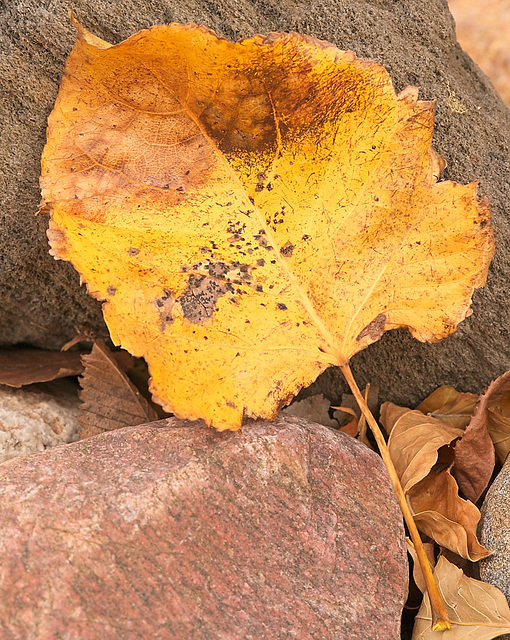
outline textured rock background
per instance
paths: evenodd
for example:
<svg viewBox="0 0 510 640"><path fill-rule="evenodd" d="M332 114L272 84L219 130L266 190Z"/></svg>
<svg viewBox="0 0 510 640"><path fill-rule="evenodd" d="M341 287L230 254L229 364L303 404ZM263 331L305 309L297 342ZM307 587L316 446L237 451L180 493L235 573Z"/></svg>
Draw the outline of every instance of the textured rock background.
<svg viewBox="0 0 510 640"><path fill-rule="evenodd" d="M479 528L481 543L495 553L480 563L480 574L482 579L498 587L505 595L510 604L510 456L491 486L484 500ZM504 637L510 638L510 635Z"/></svg>
<svg viewBox="0 0 510 640"><path fill-rule="evenodd" d="M184 3L173 0L75 0L72 7L85 26L110 42L117 42L144 27L172 21L203 23L231 39L274 30L294 30L331 41L343 49L351 49L386 66L398 91L410 84L420 85L423 99L438 98L435 146L449 164L444 177L463 182L481 179L481 192L490 196L498 246L487 287L475 295L474 315L462 324L456 335L436 345L420 345L403 330L392 332L353 360L353 368L361 383L368 381L379 383L382 398L406 404L416 401L441 384L452 384L463 390L479 391L510 364L510 334L507 293L510 276L510 238L508 206L510 199L508 142L510 114L488 81L456 44L454 24L445 0L395 2L391 0L264 0L190 0ZM87 296L70 264L56 263L49 257L45 234L47 216L33 217L40 198L38 186L39 161L44 143L46 120L54 102L65 58L72 46L74 34L67 16L68 0L12 0L0 4L0 119L3 127L0 144L0 345L21 342L57 348L74 334L74 326L85 323L101 328L100 304ZM323 374L318 390L337 397L342 384L339 374L331 371Z"/></svg>
<svg viewBox="0 0 510 640"><path fill-rule="evenodd" d="M44 385L34 385L20 390L0 385L0 463L13 457L44 450L50 447L79 440L78 432L79 424L77 418L79 412L77 389L70 381L66 380Z"/></svg>
<svg viewBox="0 0 510 640"><path fill-rule="evenodd" d="M489 77L504 100L510 107L510 48L508 44L510 39L510 0L484 0L476 2L469 0L448 0L449 7L455 19L458 39L461 45Z"/></svg>
<svg viewBox="0 0 510 640"><path fill-rule="evenodd" d="M46 452L0 464L0 637L12 640L65 637L71 640L191 640L268 640L293 638L315 640L393 640L399 636L400 615L407 593L407 566L402 519L381 459L352 438L294 417L272 423L251 423L242 432L216 432L202 424L174 420L119 430Z"/></svg>

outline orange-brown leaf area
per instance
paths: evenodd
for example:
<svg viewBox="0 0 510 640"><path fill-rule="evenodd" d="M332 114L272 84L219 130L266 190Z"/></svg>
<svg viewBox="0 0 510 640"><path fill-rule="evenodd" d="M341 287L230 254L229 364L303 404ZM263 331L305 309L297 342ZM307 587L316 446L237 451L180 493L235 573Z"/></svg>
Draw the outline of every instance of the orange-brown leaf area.
<svg viewBox="0 0 510 640"><path fill-rule="evenodd" d="M487 486L493 472L495 460L494 446L488 429L486 401L478 402L479 398L476 394L468 393L461 393L451 387L444 386L437 389L417 407L418 410L438 419L443 423L459 427L463 430L463 435L455 447L455 477L465 496L474 503L481 495Z"/></svg>
<svg viewBox="0 0 510 640"><path fill-rule="evenodd" d="M18 388L24 386L36 383L46 382L79 374L84 370L79 352L61 352L19 347L17 348L7 348L0 350L0 384Z"/></svg>
<svg viewBox="0 0 510 640"><path fill-rule="evenodd" d="M218 428L239 428L244 415L271 418L303 386L310 384L327 366L343 364L387 331L404 325L421 341L436 341L452 333L469 312L472 289L483 285L493 250L488 204L477 197L475 183L465 186L437 180L444 163L431 148L435 103L418 101L415 87L396 95L385 68L324 42L296 34L272 34L230 43L202 27L174 24L146 30L113 47L77 25L78 35L49 124L41 181L44 201L51 212L49 239L55 256L72 262L93 295L104 301L104 313L113 341L149 363L154 397L179 417L202 418Z"/></svg>
<svg viewBox="0 0 510 640"><path fill-rule="evenodd" d="M82 401L81 414L78 419L81 425L80 434L82 438L90 437L110 430L152 422L158 419L158 415L120 367L118 360L102 340L96 340L90 354L83 356L84 372L80 382L81 387L80 400Z"/></svg>

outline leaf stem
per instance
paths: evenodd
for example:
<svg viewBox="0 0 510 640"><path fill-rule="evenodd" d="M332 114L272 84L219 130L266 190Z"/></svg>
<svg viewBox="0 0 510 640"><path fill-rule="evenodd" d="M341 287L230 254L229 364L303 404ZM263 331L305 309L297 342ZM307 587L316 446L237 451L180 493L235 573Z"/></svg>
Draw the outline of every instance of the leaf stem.
<svg viewBox="0 0 510 640"><path fill-rule="evenodd" d="M423 574L432 609L432 629L437 631L450 629L451 625L444 604L433 575L432 570L425 552L422 541L392 460L385 439L360 390L354 378L350 367L348 363L339 367L340 368L373 434L379 448L381 456L385 465L405 521L409 530L410 536L414 544L420 566Z"/></svg>

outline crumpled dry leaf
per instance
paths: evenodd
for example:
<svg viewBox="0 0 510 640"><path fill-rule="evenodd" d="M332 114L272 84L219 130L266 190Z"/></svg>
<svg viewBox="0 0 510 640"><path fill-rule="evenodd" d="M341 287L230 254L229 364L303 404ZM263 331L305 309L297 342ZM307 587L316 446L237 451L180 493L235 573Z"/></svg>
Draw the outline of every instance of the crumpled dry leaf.
<svg viewBox="0 0 510 640"><path fill-rule="evenodd" d="M456 446L455 451L455 476L465 496L473 502L477 501L488 485L495 465L495 455L494 446L488 430L486 401L482 395L472 418L463 436Z"/></svg>
<svg viewBox="0 0 510 640"><path fill-rule="evenodd" d="M451 386L442 386L437 389L415 408L425 414L440 420L444 423L457 428L465 429L468 425L472 417L479 398L477 394L459 392Z"/></svg>
<svg viewBox="0 0 510 640"><path fill-rule="evenodd" d="M496 454L501 465L505 463L507 457L510 452L510 391L506 391L489 402L488 407L488 429L495 448Z"/></svg>
<svg viewBox="0 0 510 640"><path fill-rule="evenodd" d="M461 570L440 555L434 573L438 586L443 598L452 627L448 632L431 631L431 624L432 620L429 597L425 593L422 605L416 617L412 640L489 640L510 632L510 610L504 594L494 586L465 576Z"/></svg>
<svg viewBox="0 0 510 640"><path fill-rule="evenodd" d="M50 117L41 178L43 198L51 215L49 237L54 257L71 261L94 296L105 301L103 310L113 341L149 362L153 394L164 407L183 418L201 418L221 429L239 429L244 415L272 419L300 388L309 384L330 365L345 365L354 354L379 339L384 332L404 325L419 340L433 342L451 334L469 312L472 291L484 283L493 248L487 200L478 200L475 183L466 186L437 180L444 163L431 147L435 102L417 101L417 88L408 88L396 96L386 69L325 42L294 33L255 36L233 44L196 25L173 25L149 28L113 47L77 25L78 39L69 58L56 105Z"/></svg>
<svg viewBox="0 0 510 640"><path fill-rule="evenodd" d="M91 353L83 356L84 372L80 382L82 389L80 393L81 405L81 414L78 418L81 426L80 434L83 439L111 430L155 421L159 419L158 415L119 366L118 361L102 340L98 339L94 344Z"/></svg>
<svg viewBox="0 0 510 640"><path fill-rule="evenodd" d="M83 370L80 353L74 352L47 351L38 349L26 348L5 348L0 350L0 384L18 388L30 384L50 381L66 377L79 375Z"/></svg>
<svg viewBox="0 0 510 640"><path fill-rule="evenodd" d="M454 461L454 449L451 445L455 440L463 435L463 430L449 425L416 410L412 411L389 403L384 403L381 408L381 421L386 431L390 433L388 447L405 494L412 509L415 522L420 530L441 545L468 559L475 561L487 556L489 552L477 541L476 528L480 518L480 513L475 505L459 496L457 483L449 471Z"/></svg>
<svg viewBox="0 0 510 640"><path fill-rule="evenodd" d="M482 406L476 406L479 399L477 395L469 393L461 393L451 387L444 386L437 389L416 408L422 412L435 417L445 423L464 429L464 434L455 447L454 474L460 488L468 499L475 503L487 486L493 472L495 459L494 450L487 426L486 408Z"/></svg>
<svg viewBox="0 0 510 640"><path fill-rule="evenodd" d="M318 394L293 403L280 412L284 415L291 415L301 417L312 422L337 429L339 426L338 421L330 418L329 411L331 404L329 400L322 394Z"/></svg>
<svg viewBox="0 0 510 640"><path fill-rule="evenodd" d="M397 406L391 403L384 403L381 408L381 421L386 431L390 433L388 447L405 493L428 475L438 459L438 452L440 448L451 443L462 435L462 430L446 425L440 421L425 415L418 411L414 411Z"/></svg>
<svg viewBox="0 0 510 640"><path fill-rule="evenodd" d="M412 571L413 579L420 592L425 593L426 587L425 581L419 563L414 545L410 538L406 537L406 544L408 553L410 554L413 561L413 567ZM425 542L424 541L423 546L431 567L434 569L435 565L434 544Z"/></svg>
<svg viewBox="0 0 510 640"><path fill-rule="evenodd" d="M484 410L486 410L487 427L500 463L503 465L510 451L510 370L500 376L490 384L485 393L480 399L479 412L479 419L482 420L484 415Z"/></svg>
<svg viewBox="0 0 510 640"><path fill-rule="evenodd" d="M420 482L412 487L407 494L408 499L411 506L416 524L419 529L442 546L469 560L475 562L490 555L489 551L479 543L476 533L478 523L480 519L480 512L472 502L462 499L458 493L458 485L448 469L438 473L432 472Z"/></svg>

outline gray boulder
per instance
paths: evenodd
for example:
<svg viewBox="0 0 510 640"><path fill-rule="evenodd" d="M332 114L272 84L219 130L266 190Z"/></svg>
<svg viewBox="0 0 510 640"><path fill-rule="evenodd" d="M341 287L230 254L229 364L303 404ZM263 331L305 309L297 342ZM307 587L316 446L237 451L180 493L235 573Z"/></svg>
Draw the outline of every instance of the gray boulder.
<svg viewBox="0 0 510 640"><path fill-rule="evenodd" d="M80 21L98 36L115 43L143 28L172 21L202 23L231 40L261 32L294 30L331 41L340 48L354 50L359 56L372 58L386 66L398 91L411 84L420 86L422 99L438 98L435 147L448 163L444 178L466 183L479 178L481 194L489 196L492 207L497 249L487 286L474 295L474 314L464 322L454 336L436 345L419 344L404 329L388 333L379 342L354 358L353 368L360 382L379 383L383 399L404 403L416 401L441 384L451 384L462 390L479 391L508 366L510 359L507 289L510 276L510 238L508 208L510 198L508 140L510 113L488 80L456 43L454 24L445 0L395 2L391 0L321 0L312 3L301 0L223 0L178 2L174 0L110 0L75 0L73 7ZM67 16L68 0L14 0L0 5L0 108L3 130L0 140L0 345L21 342L56 349L72 336L77 325L88 324L104 332L99 303L87 295L71 265L50 259L45 234L47 216L34 217L39 201L39 161L45 139L46 120L55 99L66 56L72 47L75 34ZM344 385L338 372L330 370L324 374L312 390L336 398Z"/></svg>
<svg viewBox="0 0 510 640"><path fill-rule="evenodd" d="M503 592L510 604L510 456L487 493L481 510L482 516L479 527L480 538L483 545L492 551L492 555L480 562L480 574L483 581L491 583ZM510 635L504 637L510 638Z"/></svg>

